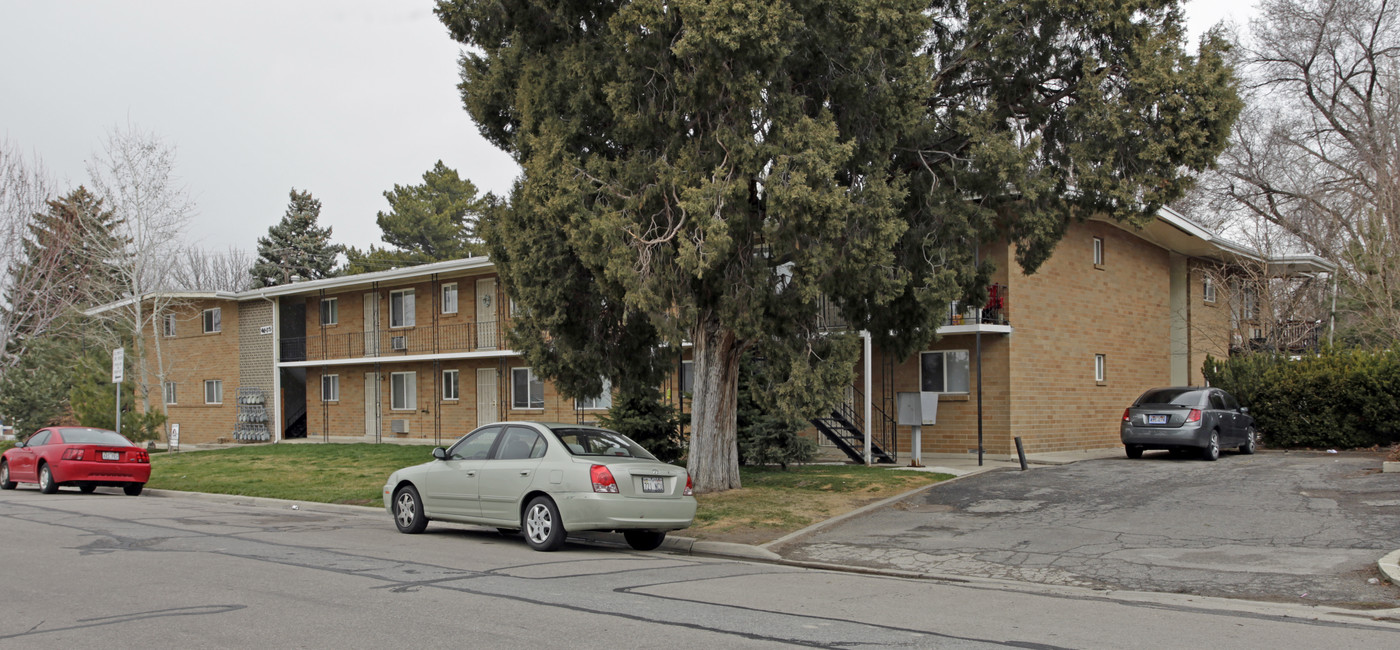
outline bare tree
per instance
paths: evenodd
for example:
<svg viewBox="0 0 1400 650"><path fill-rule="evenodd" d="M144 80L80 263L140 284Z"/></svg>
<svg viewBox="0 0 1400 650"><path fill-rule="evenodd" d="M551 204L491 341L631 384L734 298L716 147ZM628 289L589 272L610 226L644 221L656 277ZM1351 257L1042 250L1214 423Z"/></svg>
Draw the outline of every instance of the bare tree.
<svg viewBox="0 0 1400 650"><path fill-rule="evenodd" d="M1291 236L1293 251L1306 250L1336 262L1351 302L1353 323L1376 342L1400 341L1400 16L1388 0L1264 0L1241 57L1248 107L1236 124L1233 144L1219 160L1219 170L1203 179L1223 207L1234 209L1240 222L1276 227Z"/></svg>
<svg viewBox="0 0 1400 650"><path fill-rule="evenodd" d="M108 202L108 206L121 221L117 231L124 241L120 248L99 252L117 269L108 302L117 306L98 315L111 324L113 330L132 346L137 396L148 413L169 371L161 350L160 326L163 315L170 310L175 299L166 293L172 288L169 280L177 262L182 230L195 213L195 206L175 175L176 151L154 134L129 125L109 132L103 151L95 155L88 170L95 188Z"/></svg>
<svg viewBox="0 0 1400 650"><path fill-rule="evenodd" d="M254 264L254 259L250 252L230 246L223 254L201 248L191 247L181 251L170 280L175 288L191 291L241 291L252 287L251 270Z"/></svg>
<svg viewBox="0 0 1400 650"><path fill-rule="evenodd" d="M0 374L15 365L33 336L21 337L20 332L24 328L31 334L39 333L64 313L68 306L41 298L45 287L43 270L26 265L24 243L37 213L41 211L52 192L53 184L41 162L36 159L26 159L9 140L0 140L0 336L4 337L0 350Z"/></svg>

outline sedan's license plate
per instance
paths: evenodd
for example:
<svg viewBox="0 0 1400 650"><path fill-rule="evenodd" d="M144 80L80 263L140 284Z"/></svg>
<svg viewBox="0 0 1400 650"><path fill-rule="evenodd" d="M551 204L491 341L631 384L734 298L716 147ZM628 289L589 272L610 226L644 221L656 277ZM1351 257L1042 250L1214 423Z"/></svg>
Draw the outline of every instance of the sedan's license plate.
<svg viewBox="0 0 1400 650"><path fill-rule="evenodd" d="M102 460L115 461L120 459L120 455L119 452L102 452Z"/></svg>
<svg viewBox="0 0 1400 650"><path fill-rule="evenodd" d="M645 493L662 493L664 490L664 479L660 477L642 477L642 491Z"/></svg>
<svg viewBox="0 0 1400 650"><path fill-rule="evenodd" d="M1167 424L1168 420L1168 415L1164 414L1149 414L1147 417L1147 424Z"/></svg>

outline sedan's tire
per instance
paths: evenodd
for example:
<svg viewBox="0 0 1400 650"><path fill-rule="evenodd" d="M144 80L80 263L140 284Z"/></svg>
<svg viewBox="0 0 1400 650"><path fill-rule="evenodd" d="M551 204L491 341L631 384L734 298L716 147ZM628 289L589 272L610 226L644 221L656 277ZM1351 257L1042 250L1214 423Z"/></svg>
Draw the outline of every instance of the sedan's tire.
<svg viewBox="0 0 1400 650"><path fill-rule="evenodd" d="M1220 454L1219 435L1219 431L1211 431L1207 444L1201 451L1201 459L1207 461L1214 461L1218 459Z"/></svg>
<svg viewBox="0 0 1400 650"><path fill-rule="evenodd" d="M87 484L79 486L79 491L84 494L90 494L94 492L96 488L96 485Z"/></svg>
<svg viewBox="0 0 1400 650"><path fill-rule="evenodd" d="M50 467L45 463L40 465L39 470L38 477L39 487L42 494L55 494L58 490L58 484L54 481Z"/></svg>
<svg viewBox="0 0 1400 650"><path fill-rule="evenodd" d="M420 495L412 485L406 485L395 492L392 500L394 521L399 531L406 534L417 534L423 532L426 528L428 521L423 509Z"/></svg>
<svg viewBox="0 0 1400 650"><path fill-rule="evenodd" d="M567 535L555 503L549 497L541 496L533 499L527 506L522 517L522 526L527 544L535 550L548 552L560 549Z"/></svg>
<svg viewBox="0 0 1400 650"><path fill-rule="evenodd" d="M1239 449L1240 453L1248 455L1255 453L1257 446L1257 431L1251 424L1246 431L1246 440L1245 444L1241 445Z"/></svg>
<svg viewBox="0 0 1400 650"><path fill-rule="evenodd" d="M640 551L649 551L658 548L663 542L666 536L666 532L641 531L630 530L624 532L624 537L631 548Z"/></svg>
<svg viewBox="0 0 1400 650"><path fill-rule="evenodd" d="M7 462L0 461L0 489L7 490L11 490L18 486L16 482L9 480L9 468Z"/></svg>
<svg viewBox="0 0 1400 650"><path fill-rule="evenodd" d="M1129 459L1138 459L1142 458L1144 452L1144 448L1140 446L1129 445L1125 446L1126 454Z"/></svg>
<svg viewBox="0 0 1400 650"><path fill-rule="evenodd" d="M139 496L143 491L144 483L129 483L123 486L124 495L131 496Z"/></svg>

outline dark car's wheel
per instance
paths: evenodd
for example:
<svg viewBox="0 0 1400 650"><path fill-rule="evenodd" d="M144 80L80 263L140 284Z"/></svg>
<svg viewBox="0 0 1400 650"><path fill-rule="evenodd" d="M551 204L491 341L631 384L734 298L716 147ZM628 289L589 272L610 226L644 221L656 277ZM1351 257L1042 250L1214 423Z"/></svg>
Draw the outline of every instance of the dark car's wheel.
<svg viewBox="0 0 1400 650"><path fill-rule="evenodd" d="M1140 446L1128 445L1125 448L1127 457L1131 459L1139 459L1143 456L1144 448Z"/></svg>
<svg viewBox="0 0 1400 650"><path fill-rule="evenodd" d="M11 490L15 488L17 484L16 482L9 480L9 470L8 463L0 460L0 489L7 490Z"/></svg>
<svg viewBox="0 0 1400 650"><path fill-rule="evenodd" d="M663 542L666 536L666 532L638 531L624 531L624 536L629 546L638 551L649 551L658 548Z"/></svg>
<svg viewBox="0 0 1400 650"><path fill-rule="evenodd" d="M1241 445L1239 449L1240 453L1248 455L1249 454L1254 454L1257 446L1257 431L1251 424L1246 431L1246 440L1245 444Z"/></svg>
<svg viewBox="0 0 1400 650"><path fill-rule="evenodd" d="M94 492L97 486L88 484L83 485L79 486L79 491L84 494L90 494Z"/></svg>
<svg viewBox="0 0 1400 650"><path fill-rule="evenodd" d="M398 490L393 496L393 514L396 525L400 532L408 534L416 534L424 531L428 521L424 513L419 494L413 486L407 485Z"/></svg>
<svg viewBox="0 0 1400 650"><path fill-rule="evenodd" d="M1219 437L1218 431L1211 431L1207 445L1201 450L1201 458L1206 461L1214 461L1218 459L1220 454Z"/></svg>
<svg viewBox="0 0 1400 650"><path fill-rule="evenodd" d="M49 466L45 463L40 465L38 480L40 491L45 494L53 494L57 492L58 486L54 480Z"/></svg>
<svg viewBox="0 0 1400 650"><path fill-rule="evenodd" d="M536 551L554 551L561 547L566 537L566 532L564 528L555 503L548 497L540 496L532 500L526 508L522 520L526 542Z"/></svg>
<svg viewBox="0 0 1400 650"><path fill-rule="evenodd" d="M129 483L123 486L123 491L128 496L138 496L143 492L144 484L142 483Z"/></svg>

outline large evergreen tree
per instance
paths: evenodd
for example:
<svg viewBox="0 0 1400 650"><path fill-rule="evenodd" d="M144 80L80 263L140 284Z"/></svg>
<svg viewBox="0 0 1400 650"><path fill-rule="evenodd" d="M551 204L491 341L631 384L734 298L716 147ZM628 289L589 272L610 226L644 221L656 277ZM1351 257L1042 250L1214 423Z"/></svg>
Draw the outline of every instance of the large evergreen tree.
<svg viewBox="0 0 1400 650"><path fill-rule="evenodd" d="M1121 220L1140 220L1183 191L1182 170L1204 168L1220 149L1238 104L1214 40L1195 59L1183 53L1179 10L1172 0L1092 0L1071 5L1025 1L801 0L765 3L690 0L586 1L547 8L525 0L440 0L436 11L454 38L470 48L462 59L462 99L487 139L513 155L524 169L508 203L487 212L482 231L508 290L522 309L512 332L512 344L569 395L595 394L602 377L644 379L688 339L696 359L693 429L688 465L699 492L739 486L735 425L739 357L757 345L782 382L772 394L834 403L858 353L852 336L825 336L818 325L818 296L829 295L855 329L868 329L888 348L904 354L928 342L948 300L981 298L992 267L975 259L977 243L1003 237L1013 243L1023 268L1034 272L1071 221L1102 212Z"/></svg>
<svg viewBox="0 0 1400 650"><path fill-rule="evenodd" d="M370 247L366 253L353 248L348 251L348 272L357 273L474 256L485 251L476 234L477 219L486 202L478 193L476 186L439 160L431 169L424 173L422 185L396 186L383 194L391 207L389 212L378 212L377 219L387 248Z"/></svg>
<svg viewBox="0 0 1400 650"><path fill-rule="evenodd" d="M294 187L290 192L290 201L282 219L269 229L268 236L258 238L258 258L251 271L254 287L267 287L290 283L295 278L299 280L313 280L335 276L336 255L344 251L343 245L331 243L332 227L321 228L317 224L322 204L307 191L297 191Z"/></svg>

